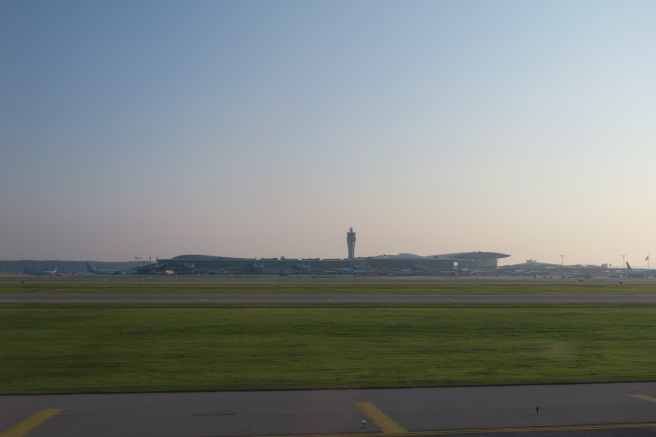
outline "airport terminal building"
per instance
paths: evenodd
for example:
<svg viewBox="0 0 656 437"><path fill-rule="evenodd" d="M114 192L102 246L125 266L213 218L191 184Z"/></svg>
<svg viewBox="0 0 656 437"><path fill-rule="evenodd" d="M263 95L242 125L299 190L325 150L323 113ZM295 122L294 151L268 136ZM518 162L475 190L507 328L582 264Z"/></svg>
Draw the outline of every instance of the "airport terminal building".
<svg viewBox="0 0 656 437"><path fill-rule="evenodd" d="M177 274L243 275L278 275L282 276L299 275L327 275L398 276L432 275L453 276L474 271L491 272L496 271L499 259L511 256L494 252L468 252L426 256L422 256L406 253L365 257L355 257L355 249L356 235L352 228L347 233L347 249L348 257L343 259L324 259L314 258L292 259L283 257L277 258L242 258L200 255L182 255L167 259L158 259L156 264L152 264L138 268L139 274L156 274L165 271Z"/></svg>

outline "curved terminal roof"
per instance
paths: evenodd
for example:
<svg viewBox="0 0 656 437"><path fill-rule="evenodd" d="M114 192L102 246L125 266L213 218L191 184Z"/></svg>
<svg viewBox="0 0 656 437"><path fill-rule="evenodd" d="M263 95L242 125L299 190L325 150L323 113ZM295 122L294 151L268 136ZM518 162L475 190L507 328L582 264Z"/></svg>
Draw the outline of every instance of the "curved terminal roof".
<svg viewBox="0 0 656 437"><path fill-rule="evenodd" d="M429 257L434 258L439 258L462 259L489 258L493 257L497 259L511 257L507 254L498 253L494 252L486 252L478 251L476 252L470 252L454 253L438 255L433 255Z"/></svg>
<svg viewBox="0 0 656 437"><path fill-rule="evenodd" d="M407 260L433 259L452 260L468 260L486 258L505 258L511 255L493 252L485 252L480 251L476 252L467 252L424 256L408 253L400 253L397 255L382 255L370 257L361 257L368 259L384 259Z"/></svg>
<svg viewBox="0 0 656 437"><path fill-rule="evenodd" d="M414 254L408 253L400 253L397 255L385 255L387 254L370 257L365 257L363 258L380 259L396 259L400 260L419 259L425 259L426 257Z"/></svg>
<svg viewBox="0 0 656 437"><path fill-rule="evenodd" d="M480 251L476 252L466 252L445 254L425 256L418 255L410 253L400 253L396 255L389 255L385 254L376 256L364 257L362 258L381 259L396 259L400 260L421 259L431 258L448 259L466 259L486 257L503 258L509 257L511 255L493 252L485 252ZM191 254L174 256L172 260L220 261L223 260L238 260L251 261L258 258L244 258L215 256ZM313 258L313 260L319 260L319 258Z"/></svg>
<svg viewBox="0 0 656 437"><path fill-rule="evenodd" d="M219 256L197 255L180 255L175 257L171 258L172 260L191 261L224 261L228 260L247 261L253 261L254 258L247 258L225 257Z"/></svg>
<svg viewBox="0 0 656 437"><path fill-rule="evenodd" d="M558 269L562 268L562 264L546 263L542 262L538 262L534 260L528 260L524 263L510 265L503 266L504 269Z"/></svg>
<svg viewBox="0 0 656 437"><path fill-rule="evenodd" d="M476 252L466 252L445 254L424 256L408 253L400 253L396 255L382 255L366 257L357 257L360 259L376 259L399 260L420 260L424 259L461 260L469 260L485 258L497 258L497 259L509 257L511 255L493 252L485 252L480 251ZM171 260L186 261L247 261L252 262L258 258L243 258L215 256L191 254L181 255L171 258ZM292 262L295 259L285 259ZM282 258L279 260L286 260Z"/></svg>

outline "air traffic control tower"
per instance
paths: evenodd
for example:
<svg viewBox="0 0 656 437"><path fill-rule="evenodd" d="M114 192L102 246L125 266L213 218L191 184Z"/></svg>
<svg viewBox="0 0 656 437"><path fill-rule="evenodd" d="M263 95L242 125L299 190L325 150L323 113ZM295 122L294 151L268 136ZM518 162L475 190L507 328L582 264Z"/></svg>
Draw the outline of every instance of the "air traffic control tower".
<svg viewBox="0 0 656 437"><path fill-rule="evenodd" d="M356 233L354 232L352 226L347 234L348 257L351 260L355 258L354 253L356 238Z"/></svg>

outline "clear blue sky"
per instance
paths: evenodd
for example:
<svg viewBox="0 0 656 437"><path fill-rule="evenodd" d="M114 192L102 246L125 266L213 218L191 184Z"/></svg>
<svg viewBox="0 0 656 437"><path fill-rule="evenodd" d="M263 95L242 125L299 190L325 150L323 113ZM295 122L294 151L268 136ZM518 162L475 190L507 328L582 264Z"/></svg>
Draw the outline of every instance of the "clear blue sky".
<svg viewBox="0 0 656 437"><path fill-rule="evenodd" d="M194 253L244 257L346 257L345 233L351 225L357 233L356 257L407 252L423 255L476 250L504 252L513 256L503 263L519 263L528 258L549 262L621 264L622 256L640 266L649 252L656 256L654 185L656 154L656 2L652 1L162 1L9 1L0 2L0 259L77 259L122 260Z"/></svg>

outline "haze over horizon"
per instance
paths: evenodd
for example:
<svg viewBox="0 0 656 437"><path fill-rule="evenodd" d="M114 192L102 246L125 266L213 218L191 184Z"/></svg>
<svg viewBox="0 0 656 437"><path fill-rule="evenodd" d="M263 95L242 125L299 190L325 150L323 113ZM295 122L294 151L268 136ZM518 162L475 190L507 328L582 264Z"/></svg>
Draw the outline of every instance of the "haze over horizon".
<svg viewBox="0 0 656 437"><path fill-rule="evenodd" d="M656 159L656 1L387 1L106 1L24 1L0 2L0 125L2 148L0 163L0 259L125 260L195 254L242 257L345 258L348 227L357 232L356 256L407 253L424 255L481 250L511 254L501 264L519 264L527 259L566 264L621 264L623 254L633 266L646 265L645 256L655 252L652 166Z"/></svg>

